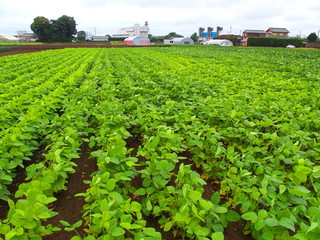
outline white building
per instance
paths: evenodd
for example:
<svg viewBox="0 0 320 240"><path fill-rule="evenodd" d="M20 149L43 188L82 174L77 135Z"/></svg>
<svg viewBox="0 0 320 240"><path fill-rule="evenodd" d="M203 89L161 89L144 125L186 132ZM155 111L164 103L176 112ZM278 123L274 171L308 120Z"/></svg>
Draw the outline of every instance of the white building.
<svg viewBox="0 0 320 240"><path fill-rule="evenodd" d="M191 38L185 37L175 37L177 38L168 39L164 39L164 44L194 44L194 42Z"/></svg>
<svg viewBox="0 0 320 240"><path fill-rule="evenodd" d="M0 35L0 41L13 42L18 42L20 41L19 38L16 37L12 35Z"/></svg>
<svg viewBox="0 0 320 240"><path fill-rule="evenodd" d="M20 41L25 42L36 42L38 40L38 36L37 35L33 33L29 33L25 32L26 33L20 34L17 36L20 40Z"/></svg>
<svg viewBox="0 0 320 240"><path fill-rule="evenodd" d="M108 41L108 37L106 36L92 36L92 41L97 42L107 42Z"/></svg>
<svg viewBox="0 0 320 240"><path fill-rule="evenodd" d="M122 37L126 38L136 36L143 36L148 38L149 31L148 22L147 23L146 21L144 26L141 26L138 24L137 23L132 26L128 27L120 28L119 33L111 35L113 36L111 37Z"/></svg>
<svg viewBox="0 0 320 240"><path fill-rule="evenodd" d="M202 43L205 45L213 45L228 46L233 46L233 44L230 40L224 39L212 39L210 40L209 40L205 42Z"/></svg>

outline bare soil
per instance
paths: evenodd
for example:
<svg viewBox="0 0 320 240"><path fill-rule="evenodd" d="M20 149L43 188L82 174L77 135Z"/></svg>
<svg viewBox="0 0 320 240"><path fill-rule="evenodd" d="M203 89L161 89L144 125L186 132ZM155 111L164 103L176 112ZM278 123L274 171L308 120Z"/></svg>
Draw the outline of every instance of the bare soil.
<svg viewBox="0 0 320 240"><path fill-rule="evenodd" d="M143 47L147 47L145 46L138 46L118 45L114 45L92 44L43 44L39 45L15 45L9 46L11 45L5 45L6 47L10 47L10 49L6 50L1 50L0 53L0 57L3 56L20 54L37 52L47 50L61 49L68 48L122 48ZM149 47L154 47L152 46L146 46Z"/></svg>

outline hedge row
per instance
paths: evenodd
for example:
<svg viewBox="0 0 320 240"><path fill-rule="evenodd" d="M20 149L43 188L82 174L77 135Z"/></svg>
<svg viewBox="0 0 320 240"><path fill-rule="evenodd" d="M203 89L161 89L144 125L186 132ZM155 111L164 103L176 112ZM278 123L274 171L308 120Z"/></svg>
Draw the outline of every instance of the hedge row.
<svg viewBox="0 0 320 240"><path fill-rule="evenodd" d="M269 38L267 37L263 38L253 37L249 37L248 40L248 46L253 46L272 47L285 47L289 45L293 45L297 47L299 47L303 44L302 43L304 40L300 38Z"/></svg>

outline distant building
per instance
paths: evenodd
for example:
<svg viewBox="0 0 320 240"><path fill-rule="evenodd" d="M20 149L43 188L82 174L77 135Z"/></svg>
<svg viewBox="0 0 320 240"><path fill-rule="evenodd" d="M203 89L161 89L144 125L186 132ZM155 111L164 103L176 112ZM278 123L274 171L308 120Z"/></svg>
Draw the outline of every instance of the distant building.
<svg viewBox="0 0 320 240"><path fill-rule="evenodd" d="M233 44L230 40L224 39L211 39L205 42L202 43L205 45L212 45L227 46L233 46Z"/></svg>
<svg viewBox="0 0 320 240"><path fill-rule="evenodd" d="M16 37L12 35L0 35L0 41L13 42L18 42L20 41L19 38Z"/></svg>
<svg viewBox="0 0 320 240"><path fill-rule="evenodd" d="M288 37L288 35L290 32L285 28L275 28L271 27L266 31L267 33L267 37L279 37L284 38Z"/></svg>
<svg viewBox="0 0 320 240"><path fill-rule="evenodd" d="M25 32L21 34L21 32L19 35L19 31L17 37L18 37L20 41L25 42L36 42L38 39L38 35L37 35L33 33L29 33Z"/></svg>
<svg viewBox="0 0 320 240"><path fill-rule="evenodd" d="M104 42L108 41L108 37L106 36L92 36L92 41L97 42Z"/></svg>
<svg viewBox="0 0 320 240"><path fill-rule="evenodd" d="M121 28L120 27L119 33L111 35L113 36L111 37L117 38L121 37L126 38L136 36L143 36L148 38L149 31L148 22L147 23L146 21L144 26L140 26L139 24L134 24L134 26L127 27Z"/></svg>
<svg viewBox="0 0 320 240"><path fill-rule="evenodd" d="M194 42L191 38L185 37L175 37L177 38L165 39L164 40L164 44L194 44Z"/></svg>
<svg viewBox="0 0 320 240"><path fill-rule="evenodd" d="M208 27L206 32L205 33L205 28L200 27L199 30L198 34L200 43L201 41L205 41L211 39L212 39L219 36L220 32L224 29L221 27L217 26L216 30L214 33L214 28L210 27Z"/></svg>
<svg viewBox="0 0 320 240"><path fill-rule="evenodd" d="M146 46L150 45L150 39L149 41L148 37L142 36L131 36L133 37L129 37L124 40L124 43L128 45L139 45Z"/></svg>
<svg viewBox="0 0 320 240"><path fill-rule="evenodd" d="M265 37L267 36L267 32L263 30L246 30L243 32L243 36L244 38L253 37Z"/></svg>

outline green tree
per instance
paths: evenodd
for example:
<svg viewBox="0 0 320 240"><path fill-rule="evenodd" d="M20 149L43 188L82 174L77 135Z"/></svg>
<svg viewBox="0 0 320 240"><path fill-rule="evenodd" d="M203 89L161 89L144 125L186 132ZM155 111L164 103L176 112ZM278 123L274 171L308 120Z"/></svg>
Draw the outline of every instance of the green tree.
<svg viewBox="0 0 320 240"><path fill-rule="evenodd" d="M33 32L38 35L39 41L44 42L48 41L50 33L50 21L46 18L42 16L37 16L39 17L34 18L34 22L32 23L30 27Z"/></svg>
<svg viewBox="0 0 320 240"><path fill-rule="evenodd" d="M171 32L163 37L165 38L163 39L168 39L176 37L183 37L183 36L178 34L175 32Z"/></svg>
<svg viewBox="0 0 320 240"><path fill-rule="evenodd" d="M53 20L49 21L49 20L43 17L39 17L35 18L33 23L31 24L31 28L34 33L38 34L40 42L41 41L48 42L71 42L73 38L73 37L77 32L76 27L76 23L73 17L69 17L69 16L64 15L57 19L58 20Z"/></svg>
<svg viewBox="0 0 320 240"><path fill-rule="evenodd" d="M79 41L85 41L86 39L86 32L84 31L80 31L77 33L77 37Z"/></svg>
<svg viewBox="0 0 320 240"><path fill-rule="evenodd" d="M307 40L311 42L315 42L316 41L318 37L314 31L312 34L311 32L307 38Z"/></svg>
<svg viewBox="0 0 320 240"><path fill-rule="evenodd" d="M197 33L195 33L190 36L190 37L194 42L198 42L198 38Z"/></svg>
<svg viewBox="0 0 320 240"><path fill-rule="evenodd" d="M59 42L71 42L73 38L73 37L77 32L76 27L76 23L73 17L69 17L69 16L64 15L62 16L56 20L51 20L51 36L50 41Z"/></svg>

